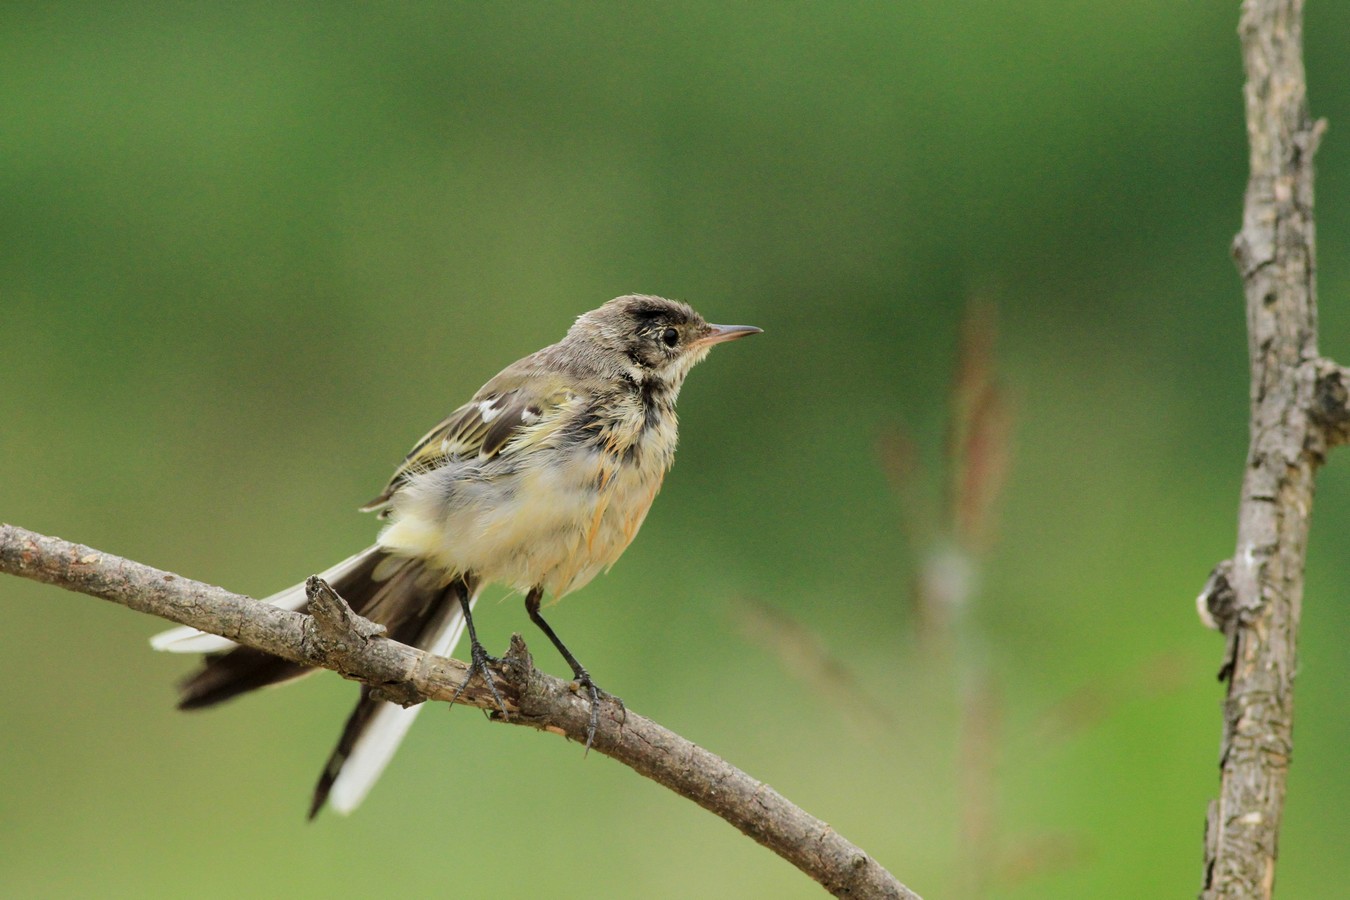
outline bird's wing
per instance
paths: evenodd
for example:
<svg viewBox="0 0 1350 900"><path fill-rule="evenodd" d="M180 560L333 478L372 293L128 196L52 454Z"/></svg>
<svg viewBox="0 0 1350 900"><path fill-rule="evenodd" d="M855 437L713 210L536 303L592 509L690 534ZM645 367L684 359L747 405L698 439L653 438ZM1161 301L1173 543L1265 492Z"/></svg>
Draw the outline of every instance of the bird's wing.
<svg viewBox="0 0 1350 900"><path fill-rule="evenodd" d="M398 468L381 494L362 507L362 512L385 508L397 492L413 475L435 469L452 459L489 459L520 443L512 438L542 438L553 433L568 411L582 402L585 391L556 375L536 371L516 372L509 368L484 386L473 399L456 410L418 441Z"/></svg>

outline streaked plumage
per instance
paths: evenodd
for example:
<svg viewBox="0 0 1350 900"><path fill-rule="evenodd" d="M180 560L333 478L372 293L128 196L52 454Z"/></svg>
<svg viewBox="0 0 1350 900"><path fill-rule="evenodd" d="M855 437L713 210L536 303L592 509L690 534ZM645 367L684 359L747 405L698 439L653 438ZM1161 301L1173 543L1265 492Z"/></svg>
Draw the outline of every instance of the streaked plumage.
<svg viewBox="0 0 1350 900"><path fill-rule="evenodd" d="M417 443L380 494L362 509L378 512L385 523L375 545L322 574L357 612L386 627L391 638L448 655L471 622L469 611L483 585L499 582L527 594L527 611L567 659L579 681L598 697L591 679L538 613L542 596L558 600L613 564L637 533L673 460L677 437L676 400L686 374L716 343L760 331L750 326L711 326L687 305L657 297L630 294L581 316L564 339L507 367ZM342 813L355 808L382 771L418 711L371 699L365 689L316 788L311 817L327 800ZM159 634L151 643L159 650L216 653L182 686L181 708L207 707L245 692L305 675L307 669L186 627ZM295 610L305 606L303 586L294 586L266 600ZM474 638L473 663L479 667L487 657Z"/></svg>

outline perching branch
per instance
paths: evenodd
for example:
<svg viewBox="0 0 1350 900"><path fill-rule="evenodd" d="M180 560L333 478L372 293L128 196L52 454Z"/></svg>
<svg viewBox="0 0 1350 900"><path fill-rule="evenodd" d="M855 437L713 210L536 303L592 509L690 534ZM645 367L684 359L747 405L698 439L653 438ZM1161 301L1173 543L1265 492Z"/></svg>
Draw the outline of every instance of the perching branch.
<svg viewBox="0 0 1350 900"><path fill-rule="evenodd" d="M222 636L305 665L326 668L375 687L388 699L407 704L428 700L451 701L464 678L468 666L378 636L382 629L357 615L317 578L310 583L314 615L293 612L96 550L0 523L0 571L94 596ZM709 810L802 870L838 897L919 899L871 857L763 783L663 727L606 698L592 747ZM512 715L507 720L584 743L590 719L589 704L566 682L536 671L518 634L505 660L492 667L495 684ZM455 702L494 710L496 700L477 680Z"/></svg>
<svg viewBox="0 0 1350 900"><path fill-rule="evenodd" d="M1202 616L1230 637L1221 676L1229 680L1221 748L1221 792L1207 814L1203 899L1272 897L1278 840L1292 746L1292 694L1314 474L1329 447L1347 442L1347 371L1317 355L1312 159L1325 124L1309 118L1302 53L1302 0L1244 0L1240 28L1246 74L1245 103L1251 155L1242 228L1232 247L1245 287L1251 376L1250 443L1241 495L1236 554L1216 569L1201 597Z"/></svg>

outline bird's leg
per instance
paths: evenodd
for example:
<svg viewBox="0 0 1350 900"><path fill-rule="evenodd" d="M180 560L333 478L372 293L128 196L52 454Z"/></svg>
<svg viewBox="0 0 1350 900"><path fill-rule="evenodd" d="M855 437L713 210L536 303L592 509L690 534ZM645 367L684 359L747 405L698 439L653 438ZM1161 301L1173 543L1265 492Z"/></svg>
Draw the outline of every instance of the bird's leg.
<svg viewBox="0 0 1350 900"><path fill-rule="evenodd" d="M458 699L468 685L475 673L484 681L504 718L509 718L509 714L492 678L488 665L501 660L488 654L477 637L470 608L469 600L470 588L466 585L461 585L461 590L457 591L461 608L469 633L471 648L471 662L464 680L456 690L451 700L452 704Z"/></svg>
<svg viewBox="0 0 1350 900"><path fill-rule="evenodd" d="M581 665L572 653L561 641L551 627L540 614L540 608L543 592L541 586L530 589L526 597L526 608L531 621L544 632L571 668L577 684L587 690L591 704L591 712L585 747L589 752L599 721L599 703L601 691L594 682L585 667Z"/></svg>

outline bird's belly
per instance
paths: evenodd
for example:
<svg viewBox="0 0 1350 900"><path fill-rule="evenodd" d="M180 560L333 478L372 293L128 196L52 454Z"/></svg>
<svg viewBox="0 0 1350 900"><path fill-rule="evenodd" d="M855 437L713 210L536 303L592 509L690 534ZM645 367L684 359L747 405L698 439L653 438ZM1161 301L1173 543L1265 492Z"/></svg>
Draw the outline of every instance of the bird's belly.
<svg viewBox="0 0 1350 900"><path fill-rule="evenodd" d="M415 477L400 493L379 543L400 554L426 559L449 576L473 572L485 581L503 583L523 591L539 585L554 599L580 587L614 563L635 536L661 484L666 467L625 462L611 453L577 448L535 465L494 469L449 465Z"/></svg>

